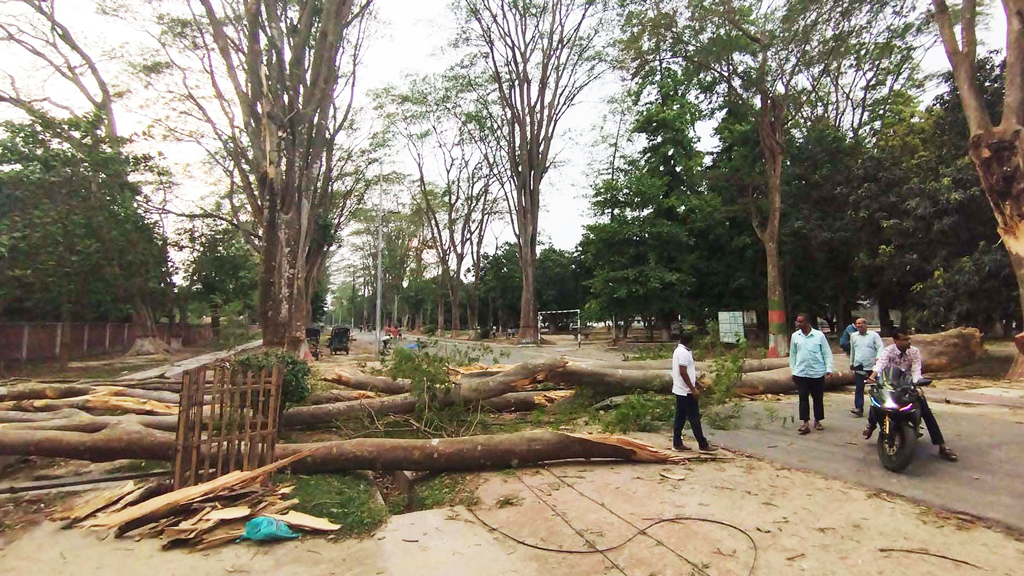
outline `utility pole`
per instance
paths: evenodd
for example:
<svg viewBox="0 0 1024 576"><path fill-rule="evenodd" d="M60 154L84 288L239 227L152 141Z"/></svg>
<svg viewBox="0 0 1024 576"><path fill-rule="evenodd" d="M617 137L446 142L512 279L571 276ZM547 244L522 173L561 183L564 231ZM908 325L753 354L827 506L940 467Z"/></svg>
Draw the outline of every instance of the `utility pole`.
<svg viewBox="0 0 1024 576"><path fill-rule="evenodd" d="M380 354L380 349L381 307L382 271L382 236L383 214L383 180L382 182L383 171L381 166L379 181L379 191L378 204L379 214L377 244L377 273L376 306L375 341L375 354L378 358Z"/></svg>

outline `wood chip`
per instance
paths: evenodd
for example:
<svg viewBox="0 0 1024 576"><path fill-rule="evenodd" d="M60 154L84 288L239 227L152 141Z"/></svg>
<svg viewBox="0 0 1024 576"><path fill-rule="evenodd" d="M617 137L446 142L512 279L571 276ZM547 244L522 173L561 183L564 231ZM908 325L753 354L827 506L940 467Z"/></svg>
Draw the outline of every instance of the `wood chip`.
<svg viewBox="0 0 1024 576"><path fill-rule="evenodd" d="M262 514L265 516L282 521L293 527L310 530L323 531L333 531L338 530L341 526L320 518L292 510L284 514Z"/></svg>
<svg viewBox="0 0 1024 576"><path fill-rule="evenodd" d="M685 476L679 475L670 474L665 472L660 472L660 476L672 480L685 480Z"/></svg>
<svg viewBox="0 0 1024 576"><path fill-rule="evenodd" d="M237 507L232 507L215 510L209 513L206 517L207 520L231 520L243 518L250 515L252 509L247 506L235 506Z"/></svg>

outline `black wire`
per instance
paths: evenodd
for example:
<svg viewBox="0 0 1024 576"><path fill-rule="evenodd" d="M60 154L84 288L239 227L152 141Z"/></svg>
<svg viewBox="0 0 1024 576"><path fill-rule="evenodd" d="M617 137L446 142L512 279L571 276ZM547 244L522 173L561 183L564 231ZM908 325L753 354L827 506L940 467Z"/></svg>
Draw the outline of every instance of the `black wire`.
<svg viewBox="0 0 1024 576"><path fill-rule="evenodd" d="M724 521L707 518L691 516L681 516L659 519L642 528L638 527L620 516L606 506L580 491L556 474L544 468L550 473L579 494L594 502L637 529L635 533L616 545L604 548L582 549L563 549L544 546L524 541L509 534L485 521L473 509L467 509L473 517L488 529L492 530L521 545L541 551L571 554L588 554L599 553L604 554L622 547L641 535L645 535L651 538L684 560L703 574L708 574L702 568L663 543L648 533L652 527L665 523L681 523L687 521L710 523L725 526L741 533L750 541L753 551L753 557L748 576L753 574L757 559L758 549L755 541L751 535L743 529ZM538 496L542 501L550 507L551 505ZM532 491L531 487L519 478Z"/></svg>
<svg viewBox="0 0 1024 576"><path fill-rule="evenodd" d="M517 473L516 476L524 486L533 493L535 497L543 503L559 518L568 526L595 551L599 553L619 571L623 576L627 576L623 568L620 566L605 553L605 551L598 549L596 545L579 530L569 522L567 518L556 509L553 505L542 498L535 489L523 480L522 476Z"/></svg>

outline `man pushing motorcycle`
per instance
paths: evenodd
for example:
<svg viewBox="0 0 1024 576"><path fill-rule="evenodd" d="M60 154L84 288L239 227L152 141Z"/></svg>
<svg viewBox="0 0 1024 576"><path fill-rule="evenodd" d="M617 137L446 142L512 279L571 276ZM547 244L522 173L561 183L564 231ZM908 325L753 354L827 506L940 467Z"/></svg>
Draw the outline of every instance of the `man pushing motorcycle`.
<svg viewBox="0 0 1024 576"><path fill-rule="evenodd" d="M902 328L897 328L894 332L894 343L883 350L877 359L867 382L874 383L878 374L889 367L894 367L910 374L913 382L918 382L922 377L922 363L920 350L910 345L910 336L907 330ZM925 422L932 444L938 446L940 457L951 462L957 461L958 457L951 449L946 446L939 426L922 392L917 401L922 420ZM877 425L874 412L870 410L867 426L863 432L864 439L869 439L873 433Z"/></svg>

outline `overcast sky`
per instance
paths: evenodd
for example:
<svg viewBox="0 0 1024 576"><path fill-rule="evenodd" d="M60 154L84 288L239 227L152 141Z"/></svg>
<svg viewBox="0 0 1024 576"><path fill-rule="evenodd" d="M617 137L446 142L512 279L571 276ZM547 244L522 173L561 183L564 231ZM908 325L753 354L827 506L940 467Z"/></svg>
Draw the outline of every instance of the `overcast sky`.
<svg viewBox="0 0 1024 576"><path fill-rule="evenodd" d="M439 72L452 61L444 53L444 48L453 35L457 24L450 14L447 0L377 0L376 7L379 23L368 46L359 76L359 105L369 107L368 91L390 83L399 83L405 74ZM575 107L564 119L555 149L559 151L558 164L549 172L542 186L540 230L541 239L559 248L569 249L576 245L589 219L587 197L589 182L588 165L595 160L594 142L605 111L604 100L619 90L616 78L610 76L582 94ZM57 0L57 14L91 50L99 51L106 47L128 44L144 37L120 23L94 15L94 0ZM173 168L177 169L185 198L200 196L196 191L214 187L214 179L200 174L190 167L201 157L201 151L165 143L149 143L149 147L164 152ZM122 132L140 132L147 122L144 112L145 94L135 94L135 101L123 103L117 110ZM20 78L26 61L23 55L8 48L0 48L0 70ZM992 18L992 28L978 35L988 47L1002 47L1006 27L1001 13ZM928 70L945 70L948 65L940 48L936 47L926 58L925 65ZM75 94L52 79L46 82L47 94L60 101ZM412 169L404 155L397 154L391 160L391 169ZM495 235L504 229L500 239L511 240L511 234L503 220L496 224ZM709 128L704 126L702 148L709 151L716 144L708 136ZM117 62L102 62L106 72L113 75Z"/></svg>

